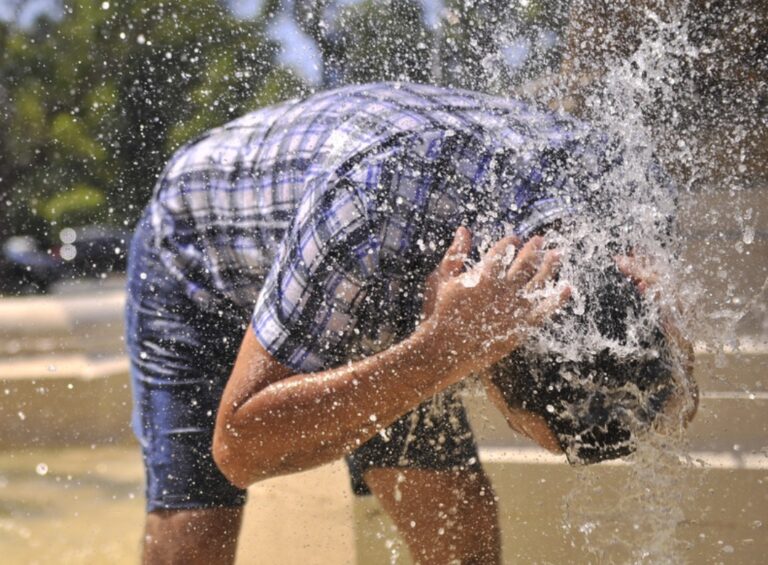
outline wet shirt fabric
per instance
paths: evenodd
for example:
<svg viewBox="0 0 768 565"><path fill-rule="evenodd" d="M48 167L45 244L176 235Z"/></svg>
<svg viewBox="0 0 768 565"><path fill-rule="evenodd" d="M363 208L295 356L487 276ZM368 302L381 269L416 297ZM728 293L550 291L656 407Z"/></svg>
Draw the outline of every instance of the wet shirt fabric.
<svg viewBox="0 0 768 565"><path fill-rule="evenodd" d="M408 335L417 321L424 278L435 267L459 225L471 227L480 245L513 232L525 238L539 228L574 211L613 158L604 140L579 122L565 116L537 111L521 103L471 92L420 85L389 83L348 87L261 109L206 134L177 151L158 182L151 207L155 245L165 266L200 307L216 313L225 303L252 310L251 325L260 342L278 361L298 372L319 371L381 349Z"/></svg>

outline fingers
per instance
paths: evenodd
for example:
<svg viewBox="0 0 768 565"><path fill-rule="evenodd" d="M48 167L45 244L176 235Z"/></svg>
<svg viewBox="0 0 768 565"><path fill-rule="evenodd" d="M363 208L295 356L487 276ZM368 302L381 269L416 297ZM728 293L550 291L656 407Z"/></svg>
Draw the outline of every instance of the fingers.
<svg viewBox="0 0 768 565"><path fill-rule="evenodd" d="M482 269L485 274L493 279L499 279L510 265L515 261L516 254L521 242L519 237L512 235L503 238L496 242L483 257L482 264Z"/></svg>
<svg viewBox="0 0 768 565"><path fill-rule="evenodd" d="M548 298L539 302L530 313L527 319L528 325L535 327L540 326L565 304L570 299L571 293L571 287L565 287L559 294Z"/></svg>
<svg viewBox="0 0 768 565"><path fill-rule="evenodd" d="M641 294L645 294L647 290L658 282L659 276L652 266L649 258L645 256L636 256L615 256L614 260L620 272L631 279Z"/></svg>
<svg viewBox="0 0 768 565"><path fill-rule="evenodd" d="M544 241L543 237L537 236L530 239L521 250L507 272L506 278L508 282L518 285L520 285L531 279L538 270L541 259L541 251Z"/></svg>
<svg viewBox="0 0 768 565"><path fill-rule="evenodd" d="M555 249L542 254L544 238L537 236L530 239L522 248L513 260L508 256L515 251L515 244L519 245L519 239L513 236L501 240L490 249L485 258L487 262L485 266L486 272L496 279L504 279L514 288L518 289L525 284L525 290L530 291L541 287L553 278L560 266L560 254ZM542 300L536 304L529 316L528 323L537 326L541 324L563 305L571 297L571 289L567 287L558 294ZM504 276L504 271L511 261L511 265Z"/></svg>
<svg viewBox="0 0 768 565"><path fill-rule="evenodd" d="M633 279L637 274L637 266L634 257L626 256L615 256L614 260L620 272Z"/></svg>
<svg viewBox="0 0 768 565"><path fill-rule="evenodd" d="M547 252L544 256L539 269L529 282L526 288L527 291L535 290L542 287L555 276L560 266L560 255L558 251L553 250Z"/></svg>
<svg viewBox="0 0 768 565"><path fill-rule="evenodd" d="M463 271L466 258L471 249L472 241L471 231L462 225L456 232L453 241L443 257L439 268L441 275L448 277L457 276Z"/></svg>

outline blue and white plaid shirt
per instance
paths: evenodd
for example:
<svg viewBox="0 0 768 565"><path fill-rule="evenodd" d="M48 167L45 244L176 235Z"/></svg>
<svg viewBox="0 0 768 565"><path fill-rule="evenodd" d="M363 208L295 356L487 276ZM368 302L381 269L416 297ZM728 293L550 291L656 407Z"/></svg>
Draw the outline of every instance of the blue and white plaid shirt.
<svg viewBox="0 0 768 565"><path fill-rule="evenodd" d="M253 306L252 327L263 346L283 364L299 372L324 369L381 349L411 332L419 315L423 280L439 261L458 226L464 224L488 242L512 231L523 237L567 214L608 162L606 143L583 124L565 116L537 111L521 103L471 92L412 84L389 83L346 87L255 111L208 133L177 151L158 182L151 208L157 244L166 267L185 284L190 297L213 310L224 300L246 309Z"/></svg>

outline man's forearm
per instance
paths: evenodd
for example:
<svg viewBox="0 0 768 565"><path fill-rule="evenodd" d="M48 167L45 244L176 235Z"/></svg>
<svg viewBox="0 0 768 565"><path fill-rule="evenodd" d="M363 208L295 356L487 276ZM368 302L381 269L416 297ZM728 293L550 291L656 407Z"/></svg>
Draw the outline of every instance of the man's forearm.
<svg viewBox="0 0 768 565"><path fill-rule="evenodd" d="M316 373L293 375L273 383L244 399L224 399L219 417L225 420L224 426L218 426L215 451L219 465L234 483L243 486L271 476L307 469L335 459L357 446L432 395L458 381L471 369L471 362L451 353L451 347L434 332L431 324L425 323L402 342L373 356L333 369Z"/></svg>

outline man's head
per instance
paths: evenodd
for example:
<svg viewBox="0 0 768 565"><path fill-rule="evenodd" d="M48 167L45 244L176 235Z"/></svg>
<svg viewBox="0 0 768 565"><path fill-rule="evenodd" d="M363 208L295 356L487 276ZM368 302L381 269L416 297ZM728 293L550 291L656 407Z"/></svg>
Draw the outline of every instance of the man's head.
<svg viewBox="0 0 768 565"><path fill-rule="evenodd" d="M497 364L492 370L491 380L500 391L507 405L541 416L547 423L572 464L587 464L623 456L635 450L636 434L650 427L674 390L674 372L669 347L655 317L632 283L613 266L582 270L585 290L579 300L569 305L543 328L525 345Z"/></svg>

